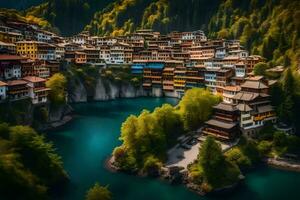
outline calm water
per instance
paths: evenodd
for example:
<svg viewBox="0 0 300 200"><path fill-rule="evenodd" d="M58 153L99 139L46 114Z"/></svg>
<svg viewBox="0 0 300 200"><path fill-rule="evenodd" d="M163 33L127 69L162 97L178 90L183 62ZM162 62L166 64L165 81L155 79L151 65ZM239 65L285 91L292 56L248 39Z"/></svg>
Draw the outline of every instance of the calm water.
<svg viewBox="0 0 300 200"><path fill-rule="evenodd" d="M121 123L131 114L138 114L144 109L152 110L156 107L165 103L176 104L176 100L167 98L140 98L136 99L124 99L115 101L78 104L74 106L78 116L61 130L49 133L49 139L53 141L58 152L62 156L65 168L69 174L71 179L70 185L66 193L61 199L66 200L80 200L84 199L85 192L96 182L104 185L108 185L116 200L188 200L241 199L245 200L262 199L269 199L273 200L282 199L300 199L300 173L296 173L277 170L269 168L263 168L251 173L247 174L245 183L233 193L224 197L201 197L189 191L184 186L172 186L165 182L152 179L143 178L117 173L112 173L105 169L103 164L114 148L120 144L119 137Z"/></svg>

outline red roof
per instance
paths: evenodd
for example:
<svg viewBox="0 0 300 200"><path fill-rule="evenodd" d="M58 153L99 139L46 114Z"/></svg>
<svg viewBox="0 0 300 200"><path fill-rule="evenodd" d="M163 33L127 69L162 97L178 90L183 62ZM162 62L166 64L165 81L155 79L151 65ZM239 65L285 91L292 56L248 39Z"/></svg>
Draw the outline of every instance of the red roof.
<svg viewBox="0 0 300 200"><path fill-rule="evenodd" d="M21 85L25 85L28 83L26 81L20 80L11 80L13 81L9 81L7 82L8 86Z"/></svg>
<svg viewBox="0 0 300 200"><path fill-rule="evenodd" d="M0 61L5 60L22 60L26 59L26 58L16 55L3 54L2 56L0 53Z"/></svg>
<svg viewBox="0 0 300 200"><path fill-rule="evenodd" d="M0 81L0 87L8 85L4 82Z"/></svg>
<svg viewBox="0 0 300 200"><path fill-rule="evenodd" d="M28 77L24 77L23 80L30 82L36 83L37 82L44 82L47 80L39 77L33 76L26 76Z"/></svg>

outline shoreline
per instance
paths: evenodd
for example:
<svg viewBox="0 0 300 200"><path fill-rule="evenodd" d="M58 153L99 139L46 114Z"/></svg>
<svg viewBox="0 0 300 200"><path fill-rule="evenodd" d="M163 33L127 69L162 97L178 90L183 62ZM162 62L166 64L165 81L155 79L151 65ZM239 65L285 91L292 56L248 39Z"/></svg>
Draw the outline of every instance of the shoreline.
<svg viewBox="0 0 300 200"><path fill-rule="evenodd" d="M75 115L71 114L67 114L69 115L65 115L60 121L58 121L47 123L46 127L41 128L39 131L54 131L59 129L60 128L61 128L70 122L75 118Z"/></svg>
<svg viewBox="0 0 300 200"><path fill-rule="evenodd" d="M268 159L264 159L264 161L268 166L281 170L296 172L300 173L300 162L284 159L279 160L275 158L266 158Z"/></svg>
<svg viewBox="0 0 300 200"><path fill-rule="evenodd" d="M176 184L180 184L184 186L189 190L201 196L212 194L212 195L217 194L229 192L233 191L236 188L246 179L245 175L243 174L239 181L231 185L226 186L221 188L214 189L213 191L209 192L204 192L200 187L200 186L189 181L182 173L178 172L182 175L182 180L178 183ZM296 162L285 160L277 160L274 158L268 158L263 160L263 163L265 163L265 166L268 167L275 168L279 170L296 172L300 172L300 162ZM140 177L147 177L151 178L151 177L144 174L143 175L139 173L129 173L123 172L117 167L113 164L114 160L113 156L111 154L105 161L104 166L107 170L113 173L124 173ZM165 173L160 173L157 179L161 181L166 181L169 183L168 184L172 185L171 176L167 175L166 171L162 171Z"/></svg>
<svg viewBox="0 0 300 200"><path fill-rule="evenodd" d="M122 171L117 167L113 164L114 157L111 154L106 160L105 158L105 163L103 164L104 168L113 173L124 173L129 175L133 175L138 177L145 178L145 177L150 178L156 179L162 181L167 181L167 183L171 185L174 184L182 185L192 192L193 192L201 196L204 196L210 194L225 193L232 190L238 186L244 178L239 180L238 182L231 185L225 186L221 188L214 189L213 191L209 192L204 192L200 187L200 186L189 181L187 177L183 174L179 172L178 173L182 176L182 180L180 182L172 183L171 176L166 175L166 171L161 170L161 173L156 177L152 177L145 174L137 173L127 173Z"/></svg>

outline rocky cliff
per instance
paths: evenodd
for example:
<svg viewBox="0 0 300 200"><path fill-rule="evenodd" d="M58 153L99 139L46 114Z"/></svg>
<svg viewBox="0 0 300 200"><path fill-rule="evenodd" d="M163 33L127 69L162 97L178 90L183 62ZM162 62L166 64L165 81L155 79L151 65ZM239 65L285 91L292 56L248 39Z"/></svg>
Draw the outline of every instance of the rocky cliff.
<svg viewBox="0 0 300 200"><path fill-rule="evenodd" d="M92 95L88 90L81 81L70 87L73 88L68 90L68 99L70 103L75 103L91 101L104 101L116 99L121 98L126 98L147 97L145 96L152 97L173 97L177 98L176 93L167 93L163 92L161 88L155 88L149 91L144 89L141 85L137 87L127 82L116 82L109 79L102 77L98 77L97 82Z"/></svg>

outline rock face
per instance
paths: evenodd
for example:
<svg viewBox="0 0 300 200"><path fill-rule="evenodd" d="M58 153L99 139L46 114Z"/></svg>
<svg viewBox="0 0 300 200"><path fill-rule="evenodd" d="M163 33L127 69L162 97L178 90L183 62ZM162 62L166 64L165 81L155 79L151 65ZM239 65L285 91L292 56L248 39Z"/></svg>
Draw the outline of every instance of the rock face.
<svg viewBox="0 0 300 200"><path fill-rule="evenodd" d="M67 85L68 91L68 101L72 103L73 102L77 102L77 103L81 102L85 102L87 101L88 93L86 89L86 88L81 80L77 77L72 74L73 76L73 78L68 81L68 87Z"/></svg>
<svg viewBox="0 0 300 200"><path fill-rule="evenodd" d="M48 122L51 123L59 121L61 121L63 118L71 113L72 113L73 109L72 111L71 105L70 107L67 103L66 105L63 105L58 107L54 109L49 108L49 117Z"/></svg>
<svg viewBox="0 0 300 200"><path fill-rule="evenodd" d="M175 92L169 92L167 93L163 92L161 88L154 88L148 91L141 86L136 87L129 83L125 82L115 82L111 80L101 77L99 77L95 86L93 94L88 93L86 88L83 83L77 81L70 86L69 85L68 97L69 95L68 101L76 103L81 102L85 102L89 100L100 101L104 101L111 100L119 98L125 98L146 97L146 96L153 97L164 97L162 96L171 97L178 97Z"/></svg>

